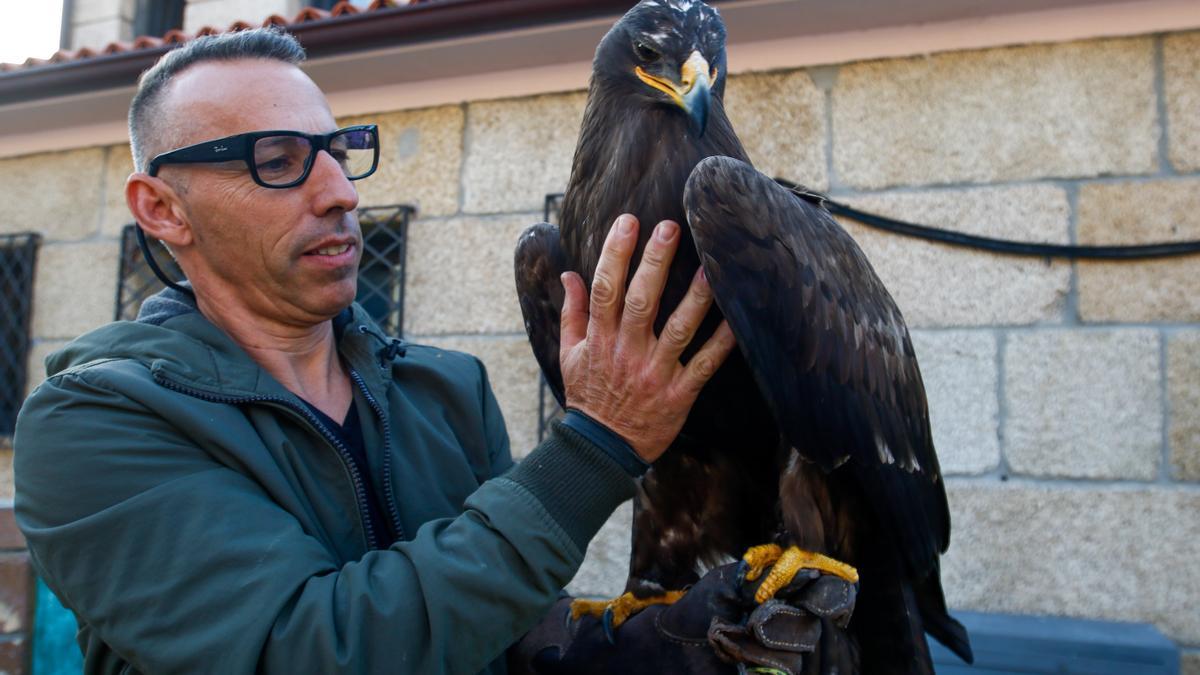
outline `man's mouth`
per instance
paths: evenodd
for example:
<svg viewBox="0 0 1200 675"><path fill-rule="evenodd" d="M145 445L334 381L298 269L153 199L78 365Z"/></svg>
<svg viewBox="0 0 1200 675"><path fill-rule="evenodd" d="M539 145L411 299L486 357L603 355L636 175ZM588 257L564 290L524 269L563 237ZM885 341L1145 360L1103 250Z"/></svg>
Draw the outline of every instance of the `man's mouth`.
<svg viewBox="0 0 1200 675"><path fill-rule="evenodd" d="M336 256L345 253L351 246L349 243L344 244L329 246L317 249L306 254L307 255Z"/></svg>

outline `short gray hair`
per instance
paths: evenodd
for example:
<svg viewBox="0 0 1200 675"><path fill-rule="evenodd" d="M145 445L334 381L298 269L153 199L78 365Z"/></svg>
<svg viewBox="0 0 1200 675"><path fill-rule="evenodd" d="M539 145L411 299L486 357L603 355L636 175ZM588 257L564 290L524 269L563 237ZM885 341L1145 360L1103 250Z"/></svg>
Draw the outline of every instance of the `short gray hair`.
<svg viewBox="0 0 1200 675"><path fill-rule="evenodd" d="M165 87L176 75L195 64L208 61L228 61L242 59L271 59L294 65L302 63L305 58L304 49L294 37L278 28L270 27L200 37L189 41L167 53L139 78L138 89L131 103L128 120L132 154L136 170L144 171L152 158L151 152L162 152L155 149L165 130L161 124L160 105Z"/></svg>

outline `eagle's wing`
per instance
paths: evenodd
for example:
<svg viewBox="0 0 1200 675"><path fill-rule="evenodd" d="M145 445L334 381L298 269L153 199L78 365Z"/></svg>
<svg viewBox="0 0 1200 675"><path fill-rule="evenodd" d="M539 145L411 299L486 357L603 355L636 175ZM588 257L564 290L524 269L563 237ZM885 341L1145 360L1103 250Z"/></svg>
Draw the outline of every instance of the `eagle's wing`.
<svg viewBox="0 0 1200 675"><path fill-rule="evenodd" d="M560 405L565 405L559 354L560 340L560 316L563 299L563 288L559 276L567 269L565 256L560 243L559 230L556 226L543 223L528 228L522 233L516 249L514 261L516 288L525 326L534 354L551 389Z"/></svg>
<svg viewBox="0 0 1200 675"><path fill-rule="evenodd" d="M715 156L702 161L690 174L683 201L700 260L722 310L787 441L804 457L829 472L844 464L853 471L884 532L896 533L896 547L919 574L929 570L949 541L949 516L940 471L932 443L925 392L906 326L895 304L857 245L823 208L783 188L742 161Z"/></svg>

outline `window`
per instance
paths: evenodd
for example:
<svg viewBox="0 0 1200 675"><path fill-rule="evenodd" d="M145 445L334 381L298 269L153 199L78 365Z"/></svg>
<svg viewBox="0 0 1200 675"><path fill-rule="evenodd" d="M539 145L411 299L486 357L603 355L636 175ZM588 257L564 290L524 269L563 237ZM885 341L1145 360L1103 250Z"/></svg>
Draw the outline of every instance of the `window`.
<svg viewBox="0 0 1200 675"><path fill-rule="evenodd" d="M136 226L131 224L123 228L121 240L121 252L115 315L115 320L134 320L144 300L164 288L144 259L136 238ZM149 236L147 240L153 251L155 259L166 274L173 280L183 279L183 275L173 258L162 244Z"/></svg>
<svg viewBox="0 0 1200 675"><path fill-rule="evenodd" d="M358 278L357 301L384 330L387 335L400 335L403 327L403 314L407 226L415 209L406 205L389 206L361 208L358 212L364 243Z"/></svg>
<svg viewBox="0 0 1200 675"><path fill-rule="evenodd" d="M182 28L184 15L185 0L137 0L137 5L134 23L134 35L159 37L171 30Z"/></svg>
<svg viewBox="0 0 1200 675"><path fill-rule="evenodd" d="M416 209L406 205L360 208L358 214L364 241L363 252L359 270L357 300L388 335L398 335L402 332L407 226ZM117 320L134 320L143 301L164 288L145 261L137 244L135 225L125 226L122 234L121 255L115 314ZM183 274L165 248L155 240L147 239L161 268L173 279L183 279Z"/></svg>
<svg viewBox="0 0 1200 675"><path fill-rule="evenodd" d="M37 250L41 240L40 235L32 233L0 235L0 317L5 317L0 323L0 437L13 434L17 413L24 398L29 339L31 298Z"/></svg>

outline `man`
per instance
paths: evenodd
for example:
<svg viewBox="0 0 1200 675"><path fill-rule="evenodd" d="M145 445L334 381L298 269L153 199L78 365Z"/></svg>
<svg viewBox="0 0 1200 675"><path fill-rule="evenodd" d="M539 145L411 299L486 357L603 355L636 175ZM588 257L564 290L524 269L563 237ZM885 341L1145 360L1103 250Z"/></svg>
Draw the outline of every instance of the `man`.
<svg viewBox="0 0 1200 675"><path fill-rule="evenodd" d="M678 225L662 223L622 298L638 223L624 216L611 231L590 296L577 276L565 276L562 365L572 414L514 468L503 422L481 363L469 356L387 341L354 301L361 243L353 180L373 172L379 143L371 126L339 131L322 93L297 66L304 54L293 38L261 30L198 39L170 53L142 77L129 117L136 170L126 184L127 203L143 231L167 244L191 283L148 300L137 322L114 323L82 337L47 360L48 380L27 400L16 429L16 511L36 569L78 620L85 672L502 672L504 651L549 612L599 527L634 490L634 477L663 452L680 428L697 393L734 344L725 326L684 367L678 357L712 301L700 278L675 314L686 340L655 339L650 323L678 237ZM700 618L701 638L714 610L705 601L686 611Z"/></svg>

